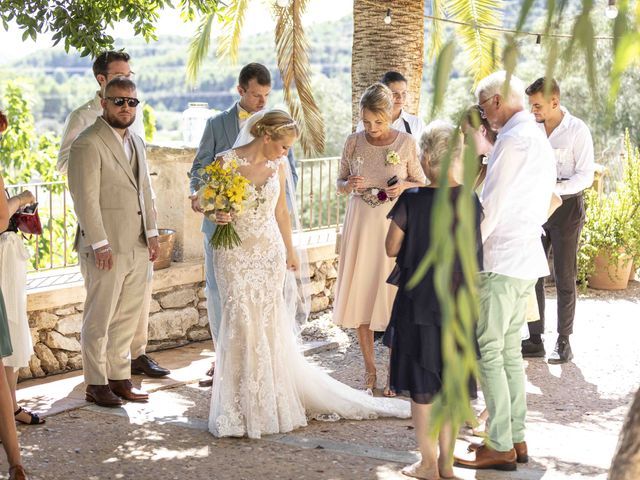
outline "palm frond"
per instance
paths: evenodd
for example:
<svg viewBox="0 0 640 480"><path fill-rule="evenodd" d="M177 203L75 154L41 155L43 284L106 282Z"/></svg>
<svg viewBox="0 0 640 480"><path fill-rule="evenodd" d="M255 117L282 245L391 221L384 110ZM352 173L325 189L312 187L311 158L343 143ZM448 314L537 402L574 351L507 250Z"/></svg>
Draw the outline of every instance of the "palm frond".
<svg viewBox="0 0 640 480"><path fill-rule="evenodd" d="M428 58L432 60L436 59L442 49L443 43L443 26L441 21L433 21L431 24L431 30L430 43L428 53ZM446 18L446 4L445 0L432 0L432 8L433 16L439 18Z"/></svg>
<svg viewBox="0 0 640 480"><path fill-rule="evenodd" d="M229 58L232 62L236 62L241 33L244 22L245 14L247 10L249 0L231 0L228 5L223 11L222 27L216 54L220 58Z"/></svg>
<svg viewBox="0 0 640 480"><path fill-rule="evenodd" d="M308 54L308 43L302 25L302 15L308 0L291 0L290 5L284 8L276 7L277 22L275 33L278 66L283 80L284 97L293 117L300 126L300 143L306 155L323 152L325 139L324 122L319 109L315 101L311 87L311 75Z"/></svg>
<svg viewBox="0 0 640 480"><path fill-rule="evenodd" d="M203 16L194 36L191 40L188 50L188 56L186 72L186 80L191 86L196 83L200 68L207 56L210 46L210 42L212 26L216 15L214 13Z"/></svg>
<svg viewBox="0 0 640 480"><path fill-rule="evenodd" d="M500 32L486 29L479 29L474 26L461 25L456 28L464 51L467 57L468 70L474 77L476 83L494 70L494 59L492 55L493 45L499 43L501 37ZM447 12L452 19L473 25L498 27L502 26L503 10L503 0L450 0L447 5Z"/></svg>

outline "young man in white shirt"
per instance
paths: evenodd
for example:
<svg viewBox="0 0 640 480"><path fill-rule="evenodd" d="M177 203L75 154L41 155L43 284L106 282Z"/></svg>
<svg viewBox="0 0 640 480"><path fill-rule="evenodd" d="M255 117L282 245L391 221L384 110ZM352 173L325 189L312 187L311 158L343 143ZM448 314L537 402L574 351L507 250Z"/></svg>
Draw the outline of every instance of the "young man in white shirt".
<svg viewBox="0 0 640 480"><path fill-rule="evenodd" d="M412 135L416 141L418 145L425 128L425 124L422 119L405 111L404 106L406 102L407 96L408 83L406 79L401 73L394 71L388 71L382 77L380 82L386 85L392 92L394 101L392 113L392 123L391 127L399 131L406 132ZM356 127L356 131L364 131L364 126L361 120Z"/></svg>
<svg viewBox="0 0 640 480"><path fill-rule="evenodd" d="M100 88L96 93L95 97L70 113L65 122L57 164L57 170L66 175L71 145L80 133L95 122L97 118L103 114L103 108L101 103L106 85L114 78L119 77L132 78L134 74L131 70L129 63L130 57L127 53L120 51L105 51L96 57L92 67L95 78ZM151 298L151 291L152 265L150 268L148 283L144 296L144 304L135 335L131 344L132 374L145 374L151 377L162 377L168 375L171 371L158 365L156 361L146 354L146 348L148 340L148 322ZM145 138L143 120L142 108L139 104L136 108L135 120L129 129L143 139Z"/></svg>
<svg viewBox="0 0 640 480"><path fill-rule="evenodd" d="M555 183L555 166L552 149L544 134L539 130L531 115L524 110L524 84L513 75L505 92L506 72L495 72L481 81L476 91L478 105L492 128L499 133L488 162L486 179L481 196L484 217L481 224L484 257L479 288L480 315L476 329L480 353L479 367L482 387L490 419L487 432L490 445L476 445L472 447L472 455L466 458L456 457L457 465L466 468L482 469L515 470L518 462L527 462L528 456L525 440L526 397L524 369L521 351L520 332L525 322L527 301L538 278L549 273L545 254L539 239L541 226L545 223Z"/></svg>
<svg viewBox="0 0 640 480"><path fill-rule="evenodd" d="M583 121L571 115L560 103L560 87L554 78L547 82L543 76L533 82L526 90L532 112L541 129L548 138L554 151L557 174L556 193L561 196L563 202L544 225L543 246L547 254L553 249L554 274L557 293L557 326L558 338L553 353L548 357L548 362L553 364L566 363L573 358L569 337L573 332L576 302L577 252L580 235L585 219L585 208L582 192L593 184L595 168L593 142L589 129ZM522 342L522 352L524 357L544 357L545 351L541 336L544 332L545 322L545 301L544 278L540 278L536 286L540 320L528 324L531 339Z"/></svg>

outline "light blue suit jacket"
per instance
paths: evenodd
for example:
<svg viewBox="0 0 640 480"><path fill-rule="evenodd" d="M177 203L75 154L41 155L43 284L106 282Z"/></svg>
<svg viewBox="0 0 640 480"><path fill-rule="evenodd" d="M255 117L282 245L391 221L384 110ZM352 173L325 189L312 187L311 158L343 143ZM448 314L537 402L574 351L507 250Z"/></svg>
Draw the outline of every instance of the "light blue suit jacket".
<svg viewBox="0 0 640 480"><path fill-rule="evenodd" d="M199 186L199 181L197 177L198 170L212 163L219 154L227 150L231 149L239 133L238 104L234 103L230 108L208 119L198 150L194 159L190 173L190 189L192 194L198 190ZM202 226L201 231L211 236L215 232L216 225L205 217ZM289 163L295 187L298 179L295 165L295 161L291 149L288 154ZM290 206L295 199L295 192L291 192L287 191L287 202Z"/></svg>

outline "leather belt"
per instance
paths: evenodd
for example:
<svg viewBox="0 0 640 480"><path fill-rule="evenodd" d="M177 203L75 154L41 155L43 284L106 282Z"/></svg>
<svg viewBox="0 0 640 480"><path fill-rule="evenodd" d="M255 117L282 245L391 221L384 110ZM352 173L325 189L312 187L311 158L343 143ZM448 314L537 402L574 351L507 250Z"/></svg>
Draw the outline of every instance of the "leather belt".
<svg viewBox="0 0 640 480"><path fill-rule="evenodd" d="M561 198L563 201L566 200L573 198L580 197L583 195L583 191L582 191L573 194L561 195Z"/></svg>

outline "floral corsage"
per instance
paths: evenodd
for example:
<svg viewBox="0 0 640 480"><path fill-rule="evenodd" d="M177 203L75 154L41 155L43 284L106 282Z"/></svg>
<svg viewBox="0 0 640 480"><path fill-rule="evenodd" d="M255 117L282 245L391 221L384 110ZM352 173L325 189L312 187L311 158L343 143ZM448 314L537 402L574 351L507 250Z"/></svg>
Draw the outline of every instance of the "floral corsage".
<svg viewBox="0 0 640 480"><path fill-rule="evenodd" d="M370 206L374 208L390 200L387 193L383 189L375 188L367 188L362 192L361 196L362 200Z"/></svg>
<svg viewBox="0 0 640 480"><path fill-rule="evenodd" d="M397 152L393 150L389 150L387 153L385 160L385 165L390 166L394 165L398 165L400 162L400 157Z"/></svg>

